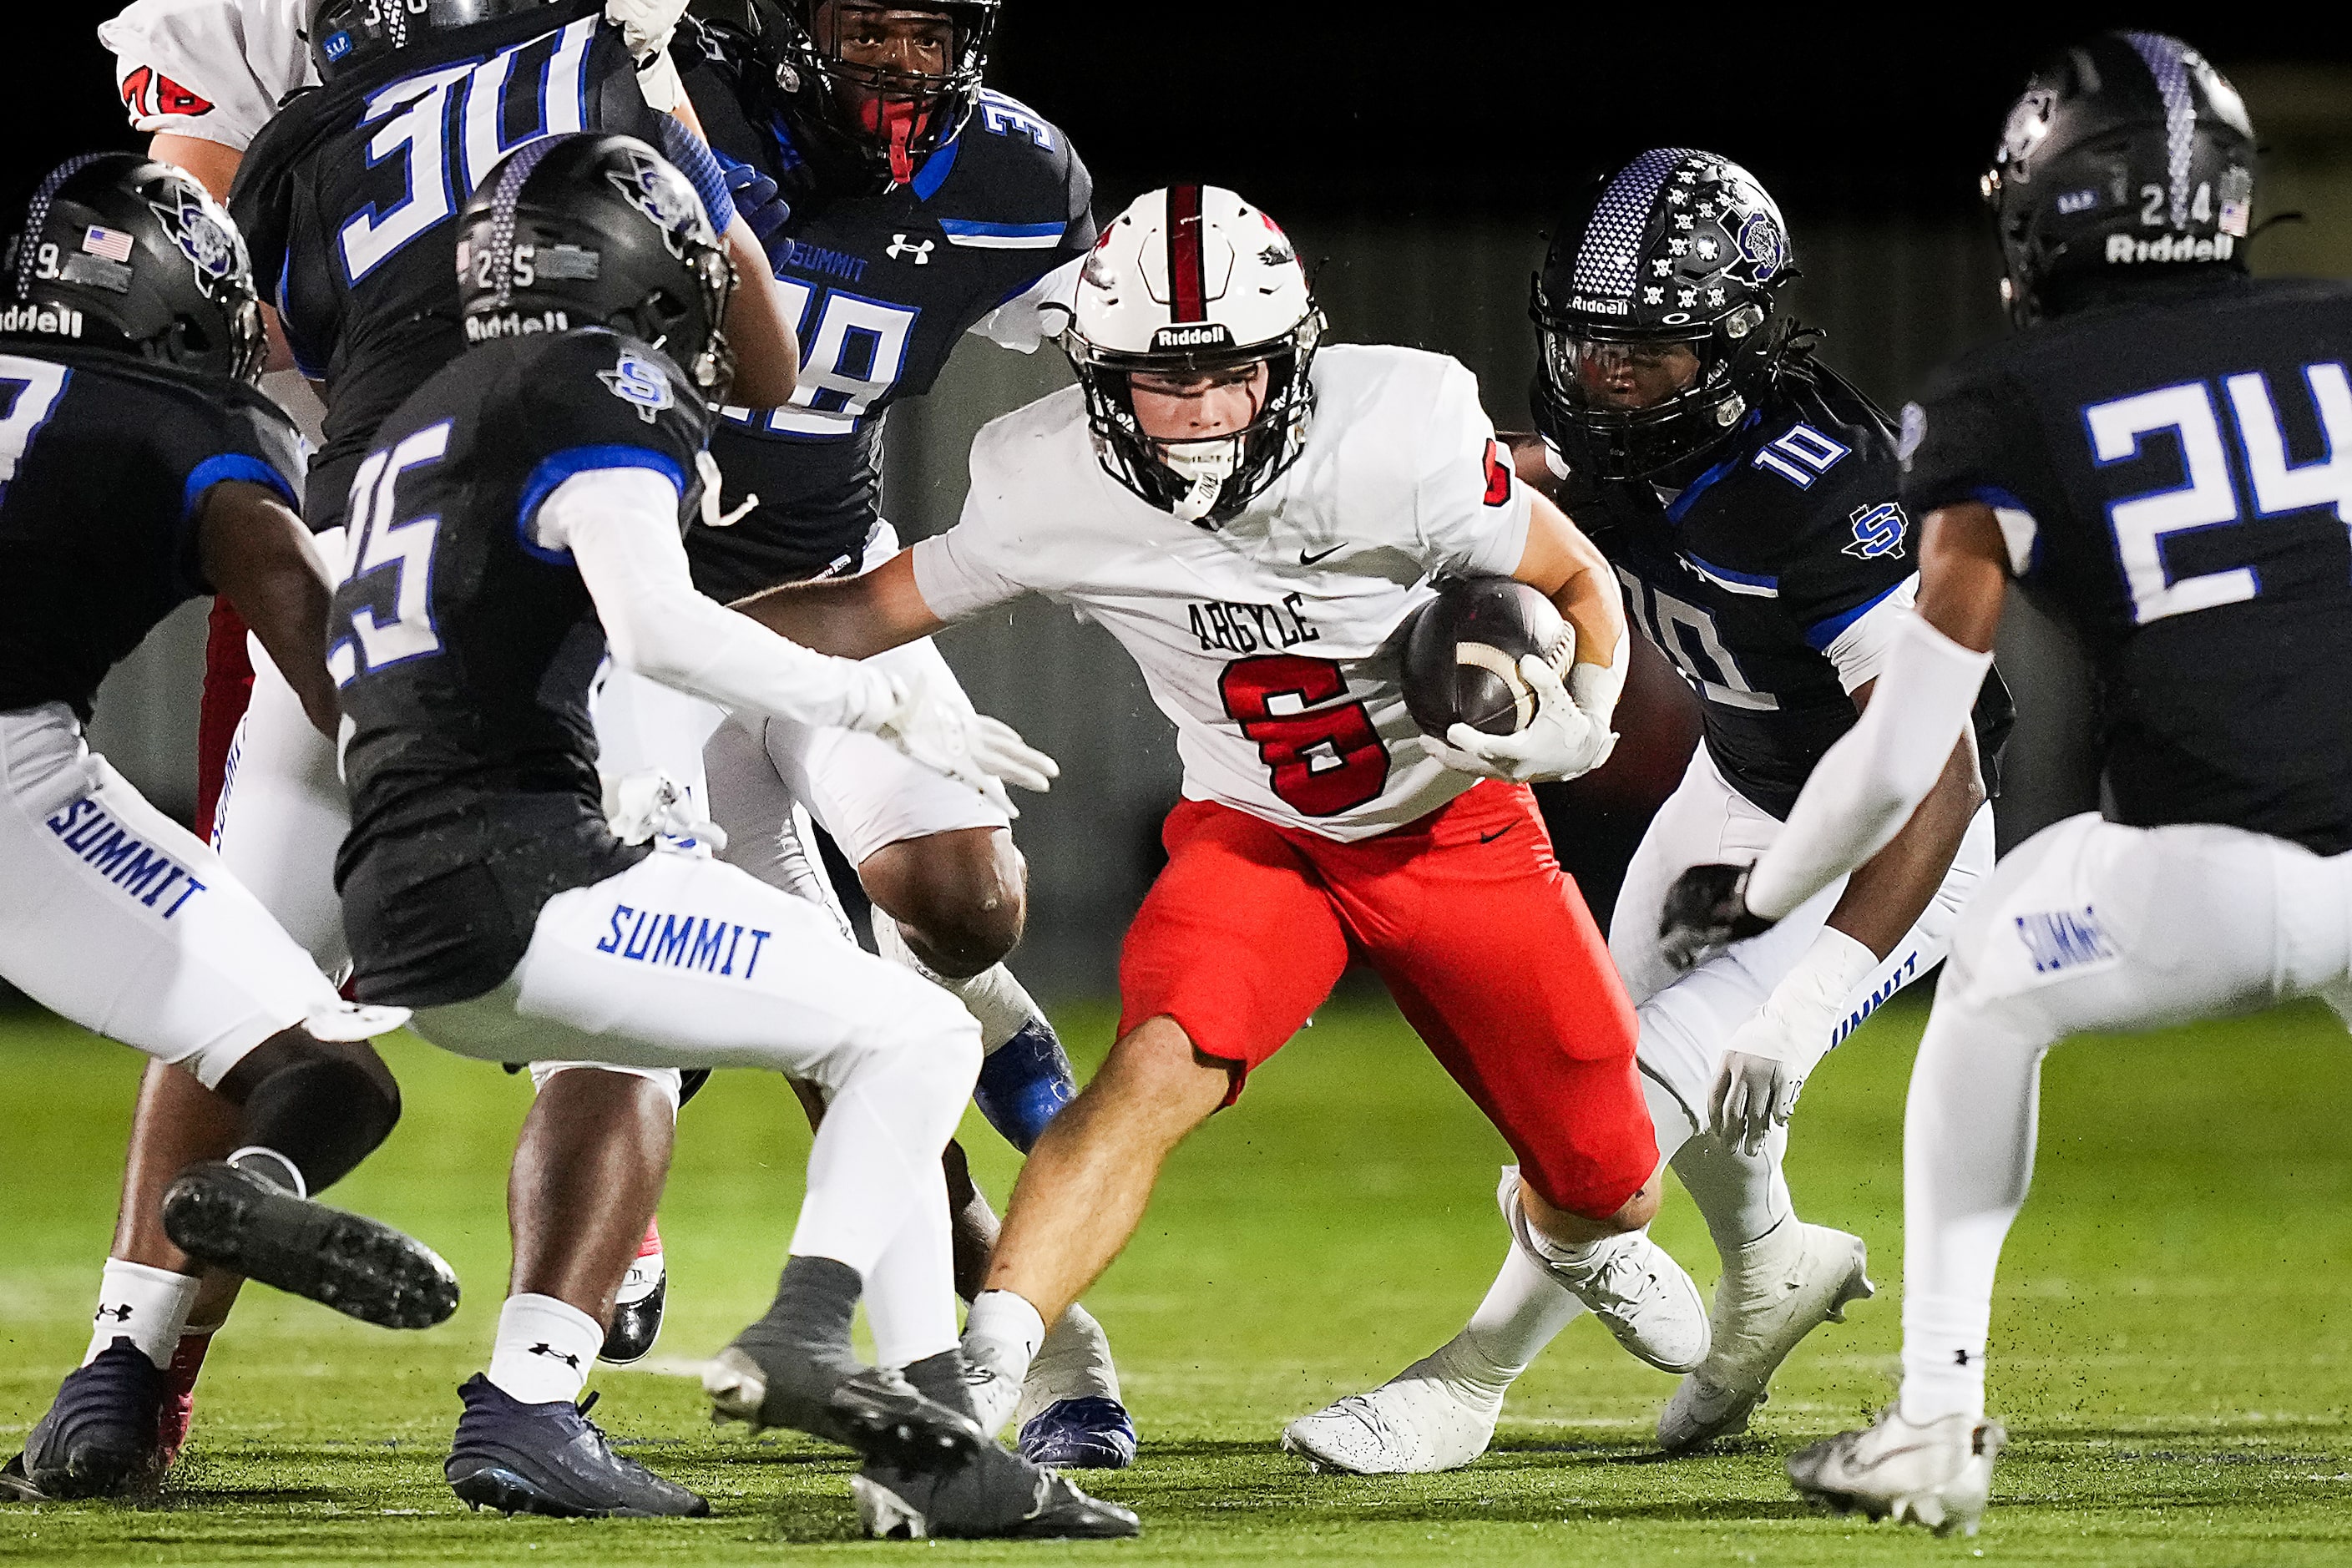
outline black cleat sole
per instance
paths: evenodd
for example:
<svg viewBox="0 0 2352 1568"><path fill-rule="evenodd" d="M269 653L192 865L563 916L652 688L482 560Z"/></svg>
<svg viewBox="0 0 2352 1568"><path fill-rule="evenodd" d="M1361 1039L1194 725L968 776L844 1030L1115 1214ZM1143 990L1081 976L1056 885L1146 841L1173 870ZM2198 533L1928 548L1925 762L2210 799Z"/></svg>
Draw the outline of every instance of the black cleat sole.
<svg viewBox="0 0 2352 1568"><path fill-rule="evenodd" d="M845 1380L833 1390L824 1407L836 1436L868 1459L917 1471L940 1468L978 1449L987 1439L977 1424L952 1409L926 1397L901 1382L867 1370Z"/></svg>
<svg viewBox="0 0 2352 1568"><path fill-rule="evenodd" d="M446 1321L459 1305L460 1287L453 1271L431 1248L383 1222L292 1195L225 1164L205 1163L179 1176L166 1191L161 1206L164 1230L175 1245L198 1261L233 1271L379 1327L424 1330Z"/></svg>
<svg viewBox="0 0 2352 1568"><path fill-rule="evenodd" d="M627 1365L642 1359L656 1347L665 1316L667 1280L665 1276L646 1296L635 1302L618 1304L597 1359L606 1364Z"/></svg>
<svg viewBox="0 0 2352 1568"><path fill-rule="evenodd" d="M696 1508L674 1513L630 1508L591 1509L571 1504L545 1494L512 1469L502 1466L489 1465L449 1479L454 1494L477 1510L487 1507L509 1516L523 1514L559 1518L613 1518L707 1517L709 1511L709 1503L698 1498Z"/></svg>

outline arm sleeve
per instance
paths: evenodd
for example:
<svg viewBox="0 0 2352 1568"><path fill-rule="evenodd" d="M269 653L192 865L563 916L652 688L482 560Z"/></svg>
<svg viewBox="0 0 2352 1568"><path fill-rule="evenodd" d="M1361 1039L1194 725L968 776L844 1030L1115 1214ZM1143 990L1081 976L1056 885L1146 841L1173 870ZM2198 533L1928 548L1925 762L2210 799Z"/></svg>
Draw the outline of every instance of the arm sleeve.
<svg viewBox="0 0 2352 1568"><path fill-rule="evenodd" d="M1961 647L1913 614L1906 616L1874 697L1854 727L1827 752L1810 776L1780 836L1756 864L1746 895L1749 910L1769 920L1781 919L1831 882L1863 864L1893 838L1933 788L1965 726L1992 658Z"/></svg>
<svg viewBox="0 0 2352 1568"><path fill-rule="evenodd" d="M753 710L800 722L869 730L893 708L889 679L855 662L810 652L704 597L693 588L676 521L679 494L667 477L650 468L628 468L577 472L554 489L525 522L539 549L570 552L594 602L615 661L646 678L731 709Z"/></svg>
<svg viewBox="0 0 2352 1568"><path fill-rule="evenodd" d="M1445 360L1433 404L1409 437L1414 465L1412 479L1419 561L1432 574L1509 575L1517 569L1526 552L1531 503L1529 491L1518 479L1480 402L1475 376L1456 362Z"/></svg>
<svg viewBox="0 0 2352 1568"><path fill-rule="evenodd" d="M736 209L721 167L712 152L691 130L666 111L658 121L665 156L681 171L701 199L715 233L723 237L736 217Z"/></svg>
<svg viewBox="0 0 2352 1568"><path fill-rule="evenodd" d="M98 28L100 43L114 55L119 95L134 128L146 134L170 133L217 142L242 153L288 94L316 80L303 35L305 0L138 0Z"/></svg>

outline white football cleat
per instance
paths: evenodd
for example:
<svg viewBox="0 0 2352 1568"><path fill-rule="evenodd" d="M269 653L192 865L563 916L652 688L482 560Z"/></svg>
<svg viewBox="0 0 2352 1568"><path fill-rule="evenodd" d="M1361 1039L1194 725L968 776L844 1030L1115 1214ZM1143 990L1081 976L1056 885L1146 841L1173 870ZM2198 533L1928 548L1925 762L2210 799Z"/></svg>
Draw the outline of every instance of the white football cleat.
<svg viewBox="0 0 2352 1568"><path fill-rule="evenodd" d="M1956 1531L1974 1537L1988 1503L1991 1471L2007 1436L1999 1423L1958 1414L1918 1426L1903 1418L1898 1405L1885 1410L1869 1429L1842 1433L1790 1455L1786 1467L1793 1487L1801 1495L1838 1513L1860 1510L1874 1521L1891 1515L1897 1522L1916 1523L1944 1536Z"/></svg>
<svg viewBox="0 0 2352 1568"><path fill-rule="evenodd" d="M1710 1331L1706 1301L1686 1271L1643 1231L1626 1232L1597 1243L1587 1256L1570 1264L1554 1260L1535 1245L1518 1194L1519 1178L1517 1167L1505 1167L1496 1197L1517 1246L1586 1306L1624 1349L1640 1360L1665 1373L1685 1373L1698 1369L1709 1352Z"/></svg>
<svg viewBox="0 0 2352 1568"><path fill-rule="evenodd" d="M1443 1472L1465 1467L1483 1454L1492 1440L1504 1393L1454 1376L1448 1355L1456 1346L1451 1342L1412 1364L1388 1383L1365 1394L1348 1395L1320 1411L1296 1419L1283 1430L1282 1447L1305 1458L1311 1468L1362 1475Z"/></svg>
<svg viewBox="0 0 2352 1568"><path fill-rule="evenodd" d="M1808 1332L1825 1321L1843 1321L1845 1304L1875 1295L1866 1273L1866 1247L1859 1237L1830 1228L1790 1220L1727 1258L1716 1289L1709 1352L1704 1363L1684 1380L1657 1422L1657 1441L1667 1452L1685 1452L1746 1430L1754 1409L1767 1401L1770 1376Z"/></svg>

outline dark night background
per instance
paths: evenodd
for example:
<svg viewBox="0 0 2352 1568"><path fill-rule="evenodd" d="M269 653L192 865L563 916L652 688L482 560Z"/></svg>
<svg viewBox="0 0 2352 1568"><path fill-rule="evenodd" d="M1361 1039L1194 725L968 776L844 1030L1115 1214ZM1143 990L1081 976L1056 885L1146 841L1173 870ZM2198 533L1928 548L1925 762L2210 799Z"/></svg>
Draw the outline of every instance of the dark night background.
<svg viewBox="0 0 2352 1568"><path fill-rule="evenodd" d="M1338 339L1409 342L1454 353L1477 373L1497 426L1523 427L1533 357L1526 291L1555 207L1584 184L1651 144L1702 145L1743 162L1775 193L1790 221L1801 275L1791 310L1828 333L1823 355L1891 408L1948 355L2005 330L1975 183L2035 59L2073 37L2118 25L2177 33L2200 47L2242 89L2266 147L2256 194L2257 222L2299 208L2310 221L2263 235L2252 250L2256 269L2352 276L2352 28L2319 32L2286 7L1977 6L1909 26L1838 8L1470 5L1406 8L1295 4L1146 5L1008 0L990 79L1065 129L1095 174L1098 218L1150 187L1188 176L1234 185L1276 216L1300 245ZM1032 864L1032 922L1021 970L1048 990L1097 990L1108 981L1114 943L1155 867L1157 822L1176 792L1167 727L1106 635L1034 603L942 639L974 698L1061 758L1063 785L1027 806L1017 835ZM97 145L132 145L94 28L117 5L46 5L32 37L13 27L0 78L15 89L4 195L12 205L58 160ZM933 394L891 415L886 506L905 539L951 524L962 499L964 455L979 425L1068 379L1057 353L1024 358L974 342L960 353ZM2086 694L2063 637L2023 609L2005 625L2000 658L2021 709L2000 817L2004 845L2095 801ZM1686 699L1670 677L1635 685L1620 714L1625 740L1610 766L1547 801L1563 857L1604 919L1623 859L1690 747ZM190 803L201 618L185 611L117 673L101 700L92 738L161 805L184 811Z"/></svg>

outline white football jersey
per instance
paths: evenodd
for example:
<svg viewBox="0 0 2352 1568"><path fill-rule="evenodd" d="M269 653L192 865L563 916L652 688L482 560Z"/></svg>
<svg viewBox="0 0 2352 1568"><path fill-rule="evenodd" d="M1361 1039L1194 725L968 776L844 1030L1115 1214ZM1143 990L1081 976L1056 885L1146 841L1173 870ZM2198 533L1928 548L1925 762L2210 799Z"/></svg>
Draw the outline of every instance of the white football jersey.
<svg viewBox="0 0 2352 1568"><path fill-rule="evenodd" d="M1181 521L1125 489L1097 461L1080 390L1069 387L989 424L974 442L971 489L957 526L914 547L913 572L926 604L944 620L961 619L1032 591L1066 605L1112 631L1139 663L1156 702L1176 725L1186 794L1341 841L1366 838L1427 815L1478 782L1438 762L1403 705L1394 634L1407 615L1432 596L1435 574L1510 574L1524 556L1531 500L1496 440L1471 373L1445 356L1389 346L1328 346L1311 366L1318 405L1297 463L1237 518L1213 530Z"/></svg>
<svg viewBox="0 0 2352 1568"><path fill-rule="evenodd" d="M99 29L100 41L115 55L119 93L135 129L146 134L170 133L214 142L242 153L289 93L317 81L304 32L309 0L136 0Z"/></svg>

